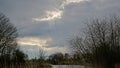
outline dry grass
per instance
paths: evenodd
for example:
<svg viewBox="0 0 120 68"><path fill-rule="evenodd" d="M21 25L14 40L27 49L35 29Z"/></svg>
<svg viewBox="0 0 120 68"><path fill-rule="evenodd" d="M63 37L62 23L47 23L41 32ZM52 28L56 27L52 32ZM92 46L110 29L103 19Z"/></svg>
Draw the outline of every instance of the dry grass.
<svg viewBox="0 0 120 68"><path fill-rule="evenodd" d="M0 65L0 68L52 68L50 64L41 64L33 62L29 63L27 63L21 64L23 63L19 64L9 64L11 65L4 64Z"/></svg>

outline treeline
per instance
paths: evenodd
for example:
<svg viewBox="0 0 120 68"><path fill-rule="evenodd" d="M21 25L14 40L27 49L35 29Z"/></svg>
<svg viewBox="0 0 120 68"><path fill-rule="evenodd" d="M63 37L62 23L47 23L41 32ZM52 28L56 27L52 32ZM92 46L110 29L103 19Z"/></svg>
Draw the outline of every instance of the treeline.
<svg viewBox="0 0 120 68"><path fill-rule="evenodd" d="M56 53L52 54L49 56L43 59L37 58L39 59L32 59L30 60L34 62L35 61L41 62L41 64L44 63L48 63L54 65L75 65L82 64L82 58L77 54L73 54L73 55L66 53L65 54L58 52L60 53Z"/></svg>
<svg viewBox="0 0 120 68"><path fill-rule="evenodd" d="M77 54L72 55L67 53L64 54L60 53L56 53L51 55L50 55L48 59L48 62L54 65L77 65L80 64L78 65L82 64L82 58Z"/></svg>
<svg viewBox="0 0 120 68"><path fill-rule="evenodd" d="M32 62L39 63L41 65L47 64L48 66L49 64L56 65L78 65L83 64L83 61L79 54L80 53L69 54L71 53L66 53L64 54L60 52L55 53L48 56L46 56L46 51L45 53L44 49L41 48L39 52L38 58L34 58L30 60L27 61Z"/></svg>

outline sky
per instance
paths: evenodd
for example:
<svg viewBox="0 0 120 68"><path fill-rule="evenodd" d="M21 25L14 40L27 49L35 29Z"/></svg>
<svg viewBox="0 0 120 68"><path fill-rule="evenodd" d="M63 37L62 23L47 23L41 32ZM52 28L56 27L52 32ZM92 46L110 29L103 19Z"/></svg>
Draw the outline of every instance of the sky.
<svg viewBox="0 0 120 68"><path fill-rule="evenodd" d="M85 27L85 23L87 20L87 22L91 19L109 16L112 15L120 15L120 0L0 0L0 12L4 14L9 18L11 23L13 23L18 30L19 35L17 39L18 44L23 51L29 55L29 57L33 58L37 56L38 56L38 52L40 48L42 48L47 52L45 53L49 55L58 52L66 53L70 53L72 51L71 49L68 41L74 36L82 33Z"/></svg>

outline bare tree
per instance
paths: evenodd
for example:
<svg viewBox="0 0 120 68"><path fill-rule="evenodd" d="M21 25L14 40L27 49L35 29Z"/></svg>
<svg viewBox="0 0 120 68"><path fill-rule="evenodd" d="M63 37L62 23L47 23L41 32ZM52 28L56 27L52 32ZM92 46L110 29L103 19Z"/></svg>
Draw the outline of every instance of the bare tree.
<svg viewBox="0 0 120 68"><path fill-rule="evenodd" d="M5 63L9 61L10 61L10 55L12 55L12 54L16 48L17 46L16 38L18 34L17 35L17 30L15 26L14 28L14 25L10 23L9 19L3 14L0 14L0 63L4 63L5 61Z"/></svg>
<svg viewBox="0 0 120 68"><path fill-rule="evenodd" d="M73 49L74 49L80 53L86 60L91 62L93 63L102 64L106 64L106 68L114 68L115 63L116 63L120 62L120 59L117 57L120 57L120 18L116 16L113 16L115 17L100 19L96 19L90 22L92 23L88 24L87 23L87 28L84 33L85 36L83 37L75 37L75 38L70 41L72 42L70 42L73 47Z"/></svg>
<svg viewBox="0 0 120 68"><path fill-rule="evenodd" d="M45 55L46 53L44 49L42 48L39 49L38 62L41 64L43 64L45 61L46 56Z"/></svg>

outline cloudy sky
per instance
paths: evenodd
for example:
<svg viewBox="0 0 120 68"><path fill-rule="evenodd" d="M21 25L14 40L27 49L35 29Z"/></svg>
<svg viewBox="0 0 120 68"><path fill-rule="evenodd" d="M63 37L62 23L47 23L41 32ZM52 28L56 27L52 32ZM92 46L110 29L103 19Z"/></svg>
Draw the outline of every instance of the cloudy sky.
<svg viewBox="0 0 120 68"><path fill-rule="evenodd" d="M38 51L40 47L46 50L47 54L51 54L56 52L60 52L65 53L70 52L68 41L72 36L81 33L84 27L84 21L91 19L112 15L120 15L120 0L0 0L0 12L5 14L6 16L10 18L11 23L12 23L16 26L18 30L19 36L17 40L20 47L24 52L28 53L30 57L34 57L37 56L38 52Z"/></svg>

